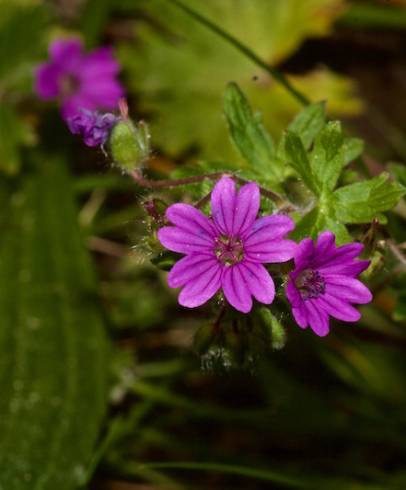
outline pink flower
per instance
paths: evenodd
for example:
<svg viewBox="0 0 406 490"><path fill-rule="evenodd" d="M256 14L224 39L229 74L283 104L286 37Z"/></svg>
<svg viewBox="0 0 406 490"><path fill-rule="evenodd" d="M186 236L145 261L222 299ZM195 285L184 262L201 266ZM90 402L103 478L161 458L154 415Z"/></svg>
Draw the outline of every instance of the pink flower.
<svg viewBox="0 0 406 490"><path fill-rule="evenodd" d="M329 315L341 321L353 322L358 321L361 315L350 303L363 304L372 301L372 294L364 284L355 278L370 265L368 260L353 260L363 251L363 245L357 242L336 247L334 234L328 230L319 235L316 246L309 237L301 241L294 258L295 262L295 269L290 274L290 279L286 288L286 294L291 304L294 317L299 326L303 328L310 327L318 336L326 336L329 331Z"/></svg>
<svg viewBox="0 0 406 490"><path fill-rule="evenodd" d="M119 99L124 95L123 87L116 78L120 68L118 63L114 58L111 47L101 47L89 53L84 53L80 40L75 39L60 39L53 42L49 49L50 60L38 66L36 72L35 90L38 96L45 100L60 98L62 105L62 114L65 119L73 117L79 114L80 109L99 110L112 110L117 108Z"/></svg>
<svg viewBox="0 0 406 490"><path fill-rule="evenodd" d="M272 303L275 293L274 282L262 263L276 263L288 261L293 257L297 246L294 242L282 238L294 228L294 223L289 217L282 215L272 215L256 219L260 205L260 193L257 183L249 183L241 187L237 194L234 181L228 177L223 177L215 186L211 195L211 214L210 218L191 205L178 203L169 207L166 212L167 219L174 225L161 228L158 233L159 240L167 249L187 255L174 265L168 276L168 285L173 288L183 288L179 296L179 304L192 308L204 304L222 288L225 298L236 309L247 314L252 309L252 296L261 303L268 304Z"/></svg>

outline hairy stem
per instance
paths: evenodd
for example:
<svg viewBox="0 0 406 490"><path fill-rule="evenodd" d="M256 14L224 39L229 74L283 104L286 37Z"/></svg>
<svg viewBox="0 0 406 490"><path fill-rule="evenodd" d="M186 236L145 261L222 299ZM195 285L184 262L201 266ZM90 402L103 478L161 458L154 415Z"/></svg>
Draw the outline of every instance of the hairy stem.
<svg viewBox="0 0 406 490"><path fill-rule="evenodd" d="M194 10L179 0L169 0L172 4L182 10L187 14L235 47L238 50L257 65L266 71L292 95L297 100L303 105L308 105L310 102L308 98L292 85L286 77L277 69L271 66L261 58L247 46L232 35L224 30L204 16Z"/></svg>

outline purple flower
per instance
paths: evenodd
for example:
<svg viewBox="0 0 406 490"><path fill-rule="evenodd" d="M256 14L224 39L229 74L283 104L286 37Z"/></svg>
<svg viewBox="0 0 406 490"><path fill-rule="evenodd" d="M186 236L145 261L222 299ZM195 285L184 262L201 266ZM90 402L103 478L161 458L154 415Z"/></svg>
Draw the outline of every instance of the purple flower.
<svg viewBox="0 0 406 490"><path fill-rule="evenodd" d="M372 294L365 285L355 278L370 265L368 260L353 260L363 251L363 245L357 242L336 247L334 234L328 230L319 235L316 246L309 237L301 241L294 258L295 262L295 269L290 274L290 278L286 288L286 294L291 304L294 317L300 327L305 328L309 325L318 336L326 336L329 331L329 315L339 320L351 322L358 321L361 315L350 303L365 304L372 300Z"/></svg>
<svg viewBox="0 0 406 490"><path fill-rule="evenodd" d="M215 186L211 195L211 219L189 204L174 204L166 210L166 218L175 225L161 228L158 233L159 240L167 249L187 255L174 265L168 276L168 285L173 288L183 288L179 296L179 304L188 307L197 307L208 301L222 287L226 299L233 307L242 312L247 313L252 309L252 296L261 303L270 304L274 300L275 290L273 280L262 263L276 263L288 261L293 257L297 246L293 241L282 238L295 227L290 217L279 215L266 216L256 220L260 205L260 193L257 183L249 183L241 187L237 194L233 179L224 176Z"/></svg>
<svg viewBox="0 0 406 490"><path fill-rule="evenodd" d="M110 113L102 114L82 109L78 114L67 119L67 123L71 132L74 134L80 134L83 138L85 144L90 147L102 146L108 138L111 130L118 120L119 118Z"/></svg>
<svg viewBox="0 0 406 490"><path fill-rule="evenodd" d="M50 61L39 65L36 72L35 90L39 97L46 100L58 98L62 104L62 114L65 119L77 115L81 108L92 110L100 109L105 110L112 110L117 108L118 102L125 92L116 77L120 67L114 57L110 47L101 47L87 54L83 52L82 43L77 39L61 39L53 42L49 49Z"/></svg>

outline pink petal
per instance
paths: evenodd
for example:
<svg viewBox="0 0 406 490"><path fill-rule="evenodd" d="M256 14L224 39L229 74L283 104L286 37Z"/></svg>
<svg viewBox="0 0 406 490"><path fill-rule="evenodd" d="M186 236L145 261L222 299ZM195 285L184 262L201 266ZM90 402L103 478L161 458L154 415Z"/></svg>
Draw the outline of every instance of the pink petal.
<svg viewBox="0 0 406 490"><path fill-rule="evenodd" d="M306 310L304 304L302 303L296 307L292 307L292 312L296 322L302 329L307 328L307 327L309 323Z"/></svg>
<svg viewBox="0 0 406 490"><path fill-rule="evenodd" d="M52 42L49 49L50 56L53 62L57 64L65 70L63 71L69 71L76 70L79 66L82 59L82 44L80 40L76 38L69 39L59 39Z"/></svg>
<svg viewBox="0 0 406 490"><path fill-rule="evenodd" d="M166 210L166 216L169 221L178 227L193 234L197 235L211 244L213 243L213 239L216 235L216 229L207 216L205 216L202 212L190 205L178 203L171 206Z"/></svg>
<svg viewBox="0 0 406 490"><path fill-rule="evenodd" d="M169 226L161 228L158 232L158 238L162 245L168 249L175 252L187 254L196 253L214 253L212 244L204 237L204 238L190 232L177 227Z"/></svg>
<svg viewBox="0 0 406 490"><path fill-rule="evenodd" d="M355 322L359 320L361 316L360 312L349 304L336 297L332 296L328 294L325 294L319 297L318 297L316 301L319 306L328 314L339 320L350 322Z"/></svg>
<svg viewBox="0 0 406 490"><path fill-rule="evenodd" d="M280 239L267 242L262 242L257 245L256 244L252 245L244 242L245 257L250 261L260 263L275 263L286 262L294 257L297 249L297 244L290 240L284 240Z"/></svg>
<svg viewBox="0 0 406 490"><path fill-rule="evenodd" d="M168 285L172 288L176 288L184 286L186 284L218 264L217 260L214 256L199 254L195 255L189 255L181 259L173 266L168 275Z"/></svg>
<svg viewBox="0 0 406 490"><path fill-rule="evenodd" d="M308 300L304 302L304 306L307 314L307 318L311 328L317 335L322 336L326 336L329 332L329 318L326 312L320 308L319 309L313 300Z"/></svg>
<svg viewBox="0 0 406 490"><path fill-rule="evenodd" d="M342 275L335 275L329 274L323 276L326 282L326 293L339 298L350 303L363 304L369 303L373 298L371 293L367 287L360 281L354 278Z"/></svg>
<svg viewBox="0 0 406 490"><path fill-rule="evenodd" d="M345 275L355 277L368 268L370 264L370 260L352 260L352 259L347 262L345 260L342 264L331 265L327 264L317 269L324 275L330 274L335 275Z"/></svg>
<svg viewBox="0 0 406 490"><path fill-rule="evenodd" d="M297 246L294 258L296 268L305 269L311 261L314 255L315 247L312 239L308 238L304 238Z"/></svg>
<svg viewBox="0 0 406 490"><path fill-rule="evenodd" d="M290 217L283 215L271 215L260 218L256 220L248 234L245 238L244 241L247 245L256 244L273 240L277 240L282 238L287 234L294 229L295 226L293 221Z"/></svg>
<svg viewBox="0 0 406 490"><path fill-rule="evenodd" d="M239 265L240 271L243 275L246 283L252 295L260 302L266 304L272 304L275 294L275 287L272 279L265 267L260 264L244 261Z"/></svg>
<svg viewBox="0 0 406 490"><path fill-rule="evenodd" d="M239 264L223 269L222 282L222 287L227 301L236 309L244 313L248 313L252 307L252 300L250 292L249 285L247 284L243 274L240 269Z"/></svg>
<svg viewBox="0 0 406 490"><path fill-rule="evenodd" d="M340 265L344 262L354 258L358 256L362 251L364 247L361 243L350 243L337 248L333 253L329 253L324 256L317 254L315 262L318 268L324 266Z"/></svg>
<svg viewBox="0 0 406 490"><path fill-rule="evenodd" d="M39 65L36 71L35 90L36 94L41 98L45 100L56 98L59 94L59 81L61 74L61 69L56 65L52 63L46 63Z"/></svg>
<svg viewBox="0 0 406 490"><path fill-rule="evenodd" d="M254 223L260 207L260 194L258 185L255 183L248 183L240 188L236 200L233 228L233 236L239 237L251 228Z"/></svg>
<svg viewBox="0 0 406 490"><path fill-rule="evenodd" d="M217 262L214 265L189 281L182 290L178 299L180 305L191 308L200 306L212 298L221 287L221 282L222 268Z"/></svg>
<svg viewBox="0 0 406 490"><path fill-rule="evenodd" d="M94 81L101 77L107 77L114 78L120 70L120 66L114 56L112 48L105 46L93 51L85 56L81 74L83 78L90 81Z"/></svg>
<svg viewBox="0 0 406 490"><path fill-rule="evenodd" d="M235 183L230 177L222 177L217 183L213 189L211 195L211 213L215 224L220 232L228 236L232 236L236 199Z"/></svg>
<svg viewBox="0 0 406 490"><path fill-rule="evenodd" d="M303 301L299 292L294 283L294 279L290 279L287 284L286 289L286 295L289 301L293 307L297 307L301 305L302 301Z"/></svg>
<svg viewBox="0 0 406 490"><path fill-rule="evenodd" d="M332 232L328 231L323 231L319 236L317 241L316 250L318 255L322 256L326 253L332 251L330 250L335 250L335 236Z"/></svg>

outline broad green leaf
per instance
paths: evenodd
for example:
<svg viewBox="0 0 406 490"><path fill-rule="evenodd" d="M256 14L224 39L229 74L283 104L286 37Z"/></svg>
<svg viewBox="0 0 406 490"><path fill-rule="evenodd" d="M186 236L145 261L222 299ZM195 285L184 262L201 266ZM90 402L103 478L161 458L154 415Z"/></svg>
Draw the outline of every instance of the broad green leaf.
<svg viewBox="0 0 406 490"><path fill-rule="evenodd" d="M346 223L367 223L371 221L381 213L392 209L397 203L401 197L405 194L405 191L398 183L389 181L389 176L386 172L372 179L342 187L338 189L333 193L334 203L336 214L340 221Z"/></svg>
<svg viewBox="0 0 406 490"><path fill-rule="evenodd" d="M226 89L224 99L224 110L233 142L250 165L252 169L266 175L274 183L279 184L282 179L281 169L278 162L275 158L275 148L271 137L263 125L261 115L259 114L254 114L245 96L235 83L230 83Z"/></svg>
<svg viewBox="0 0 406 490"><path fill-rule="evenodd" d="M321 191L330 191L334 189L345 162L343 144L344 140L341 129L341 124L337 121L333 122L329 122L316 138L314 148L311 154L311 169L318 186Z"/></svg>
<svg viewBox="0 0 406 490"><path fill-rule="evenodd" d="M252 106L261 110L266 128L277 137L301 107L284 89L240 53L164 0L142 2L153 22L138 21L136 31L140 42L121 46L119 55L129 74L129 82L134 90L140 94L140 109L151 116L151 124L154 140L170 154L177 155L191 147L205 157L216 158L235 158L232 146L226 143L227 133L220 111L222 94L227 83L232 80L237 82L251 102ZM340 12L342 0L260 0L240 1L236 9L235 0L189 0L186 5L194 8L214 21L218 19L222 27L230 32L270 63L275 65L291 53L307 35L321 35L328 32L332 21ZM305 76L292 77L292 82L309 97L329 100L329 112L338 116L360 113L360 100L355 98L353 84L348 78L340 77L324 68L312 71ZM166 25L165 30L157 28L158 25Z"/></svg>
<svg viewBox="0 0 406 490"><path fill-rule="evenodd" d="M325 125L325 102L319 102L317 103L311 104L301 111L288 126L289 130L297 134L301 138L304 148L308 150L317 134L322 130Z"/></svg>
<svg viewBox="0 0 406 490"><path fill-rule="evenodd" d="M303 180L307 187L315 193L318 194L318 189L314 181L307 153L299 136L292 132L287 131L285 137L285 151L288 162L296 171Z"/></svg>
<svg viewBox="0 0 406 490"><path fill-rule="evenodd" d="M87 463L98 434L105 408L106 387L107 347L102 316L96 300L94 275L77 224L77 216L70 177L62 161L45 159L22 178L14 191L4 180L0 182L0 197L2 201L2 233L0 241L0 383L2 390L0 401L0 488L6 490L73 490L83 483Z"/></svg>

